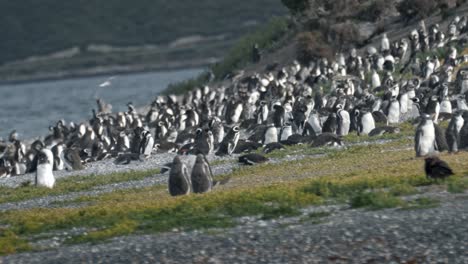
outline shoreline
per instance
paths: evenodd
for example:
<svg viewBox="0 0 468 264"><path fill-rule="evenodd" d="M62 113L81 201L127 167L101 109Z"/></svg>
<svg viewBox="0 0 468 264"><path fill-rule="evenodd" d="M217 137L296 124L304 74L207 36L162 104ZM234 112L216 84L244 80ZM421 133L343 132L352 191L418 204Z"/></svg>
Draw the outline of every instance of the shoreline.
<svg viewBox="0 0 468 264"><path fill-rule="evenodd" d="M87 69L80 69L58 72L53 73L51 72L38 73L30 75L18 76L11 78L4 78L4 76L0 76L0 86L7 85L13 85L30 83L35 82L60 81L61 80L86 78L113 75L126 75L138 73L157 72L166 72L186 69L205 68L221 60L219 58L207 58L203 59L193 60L167 62L155 64L138 64L125 66L121 65L114 65L100 66Z"/></svg>

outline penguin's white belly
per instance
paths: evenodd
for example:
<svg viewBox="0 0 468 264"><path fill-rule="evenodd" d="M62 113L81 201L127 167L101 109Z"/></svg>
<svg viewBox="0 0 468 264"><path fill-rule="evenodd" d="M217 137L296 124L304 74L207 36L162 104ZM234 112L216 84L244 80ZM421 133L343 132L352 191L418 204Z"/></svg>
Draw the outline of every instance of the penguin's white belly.
<svg viewBox="0 0 468 264"><path fill-rule="evenodd" d="M432 123L422 127L423 132L424 130L424 135L420 137L419 144L419 155L424 156L434 152L435 150L435 132Z"/></svg>
<svg viewBox="0 0 468 264"><path fill-rule="evenodd" d="M281 140L287 140L292 134L292 127L290 126L287 126L283 127L281 135Z"/></svg>
<svg viewBox="0 0 468 264"><path fill-rule="evenodd" d="M392 103L389 110L388 117L388 122L394 124L399 123L400 115L400 108L399 103Z"/></svg>
<svg viewBox="0 0 468 264"><path fill-rule="evenodd" d="M37 179L37 185L49 188L53 188L55 183L55 178L54 178L52 170L53 168L51 164L42 164L37 166L37 173L36 171Z"/></svg>
<svg viewBox="0 0 468 264"><path fill-rule="evenodd" d="M232 116L231 117L232 122L234 123L238 123L243 110L243 107L240 103L236 108Z"/></svg>
<svg viewBox="0 0 468 264"><path fill-rule="evenodd" d="M265 134L264 144L266 145L271 143L275 143L279 140L278 139L277 129L274 127L270 128L268 128Z"/></svg>
<svg viewBox="0 0 468 264"><path fill-rule="evenodd" d="M363 116L361 121L362 125L362 131L361 133L366 135L372 131L375 127L375 122L371 113L368 113Z"/></svg>
<svg viewBox="0 0 468 264"><path fill-rule="evenodd" d="M308 121L312 128L316 134L316 135L320 135L322 132L322 128L321 123L319 119L316 115L312 115L309 119Z"/></svg>
<svg viewBox="0 0 468 264"><path fill-rule="evenodd" d="M150 137L146 146L145 147L143 154L148 157L149 155L150 157L154 146L154 139L151 137Z"/></svg>
<svg viewBox="0 0 468 264"><path fill-rule="evenodd" d="M452 106L450 101L446 100L442 101L442 102L440 106L440 113L452 113Z"/></svg>
<svg viewBox="0 0 468 264"><path fill-rule="evenodd" d="M341 111L339 112L340 118L338 129L338 131L337 131L339 136L345 136L349 134L350 126L351 122L350 121L350 117L348 112L346 111Z"/></svg>
<svg viewBox="0 0 468 264"><path fill-rule="evenodd" d="M403 94L400 98L400 113L402 114L406 114L408 111L408 104L409 106L408 101L409 101L408 98L408 94L407 93Z"/></svg>

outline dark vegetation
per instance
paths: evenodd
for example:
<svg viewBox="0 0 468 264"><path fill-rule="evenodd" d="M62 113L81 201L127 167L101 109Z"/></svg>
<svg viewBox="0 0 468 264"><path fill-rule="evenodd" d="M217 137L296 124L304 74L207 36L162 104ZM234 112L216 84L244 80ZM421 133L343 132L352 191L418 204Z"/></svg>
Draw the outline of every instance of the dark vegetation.
<svg viewBox="0 0 468 264"><path fill-rule="evenodd" d="M251 63L251 54L253 45L258 44L259 48L265 53L281 46L282 42L289 36L294 33L294 30L292 29L288 19L279 17L270 20L266 25L260 27L253 32L244 36L226 53L224 59L220 62L211 66L209 70L214 74L216 80L220 80L225 79L226 75L237 69L241 68ZM206 72L194 78L170 85L165 92L180 94L196 87L200 87L206 84L210 79L210 74Z"/></svg>
<svg viewBox="0 0 468 264"><path fill-rule="evenodd" d="M272 1L268 0L246 1L209 0L191 1L186 0L169 2L161 0L152 1L148 0L124 1L117 0L99 1L80 0L76 1L42 0L26 0L22 1L0 1L0 30L2 37L0 44L0 64L9 61L25 58L30 56L47 54L77 46L84 52L89 44L105 44L115 46L137 46L147 44L154 44L167 43L184 36L195 35L207 36L212 35L239 36L255 27L255 23L267 21L273 15L281 15L287 13L280 0Z"/></svg>

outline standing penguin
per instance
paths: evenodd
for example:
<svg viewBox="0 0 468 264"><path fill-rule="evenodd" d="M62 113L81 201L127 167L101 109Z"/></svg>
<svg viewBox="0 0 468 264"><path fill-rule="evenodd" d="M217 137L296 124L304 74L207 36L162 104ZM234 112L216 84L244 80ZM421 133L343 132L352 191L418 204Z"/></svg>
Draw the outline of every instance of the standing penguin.
<svg viewBox="0 0 468 264"><path fill-rule="evenodd" d="M458 150L460 146L460 131L464 124L464 120L461 114L461 112L457 111L453 116L447 128L446 133L446 137L450 153L451 152L458 152Z"/></svg>
<svg viewBox="0 0 468 264"><path fill-rule="evenodd" d="M53 174L53 170L54 160L52 151L48 149L43 149L39 152L38 156L38 160L36 173L35 180L35 185L49 188L53 188L55 184L55 178Z"/></svg>
<svg viewBox="0 0 468 264"><path fill-rule="evenodd" d="M324 122L322 130L323 133L331 133L335 134L337 130L338 126L338 121L336 113L330 113L326 121Z"/></svg>
<svg viewBox="0 0 468 264"><path fill-rule="evenodd" d="M213 184L213 178L211 169L206 159L202 154L198 154L194 165L192 169L191 178L192 185L192 189L194 193L203 193L211 191Z"/></svg>
<svg viewBox="0 0 468 264"><path fill-rule="evenodd" d="M172 197L173 196L186 195L190 193L191 189L191 185L190 178L186 165L181 161L179 156L175 156L170 171L168 185L169 183L169 191Z"/></svg>
<svg viewBox="0 0 468 264"><path fill-rule="evenodd" d="M263 145L267 145L271 143L275 143L278 142L278 132L276 128L273 124L270 124L265 130L263 136L262 143Z"/></svg>
<svg viewBox="0 0 468 264"><path fill-rule="evenodd" d="M421 121L416 130L415 137L415 149L417 157L425 156L432 153L436 150L436 141L435 128L431 116L427 114L423 114L421 117Z"/></svg>
<svg viewBox="0 0 468 264"><path fill-rule="evenodd" d="M221 143L216 155L220 156L227 155L231 155L234 151L237 145L240 135L240 130L238 126L234 126L228 133L225 137Z"/></svg>
<svg viewBox="0 0 468 264"><path fill-rule="evenodd" d="M151 134L150 132L145 130L141 134L141 140L139 150L139 154L143 154L146 158L151 156L152 151L154 147L154 139Z"/></svg>
<svg viewBox="0 0 468 264"><path fill-rule="evenodd" d="M285 123L281 129L280 131L280 135L279 137L280 141L287 140L293 133L292 125L288 122L285 122Z"/></svg>
<svg viewBox="0 0 468 264"><path fill-rule="evenodd" d="M396 124L399 123L400 119L400 104L398 100L394 97L392 97L388 106L388 113L387 115L388 123L392 124Z"/></svg>
<svg viewBox="0 0 468 264"><path fill-rule="evenodd" d="M356 122L358 130L358 135L366 135L370 133L375 127L375 121L373 116L371 112L363 110L359 111L360 110L356 110L355 113L355 117L357 118L357 122Z"/></svg>
<svg viewBox="0 0 468 264"><path fill-rule="evenodd" d="M436 125L438 122L439 115L440 109L440 104L437 96L431 96L428 103L426 107L426 113L432 116L433 117L433 121Z"/></svg>
<svg viewBox="0 0 468 264"><path fill-rule="evenodd" d="M340 108L337 112L338 124L337 135L340 136L344 136L348 135L350 128L351 122L349 112L345 110Z"/></svg>

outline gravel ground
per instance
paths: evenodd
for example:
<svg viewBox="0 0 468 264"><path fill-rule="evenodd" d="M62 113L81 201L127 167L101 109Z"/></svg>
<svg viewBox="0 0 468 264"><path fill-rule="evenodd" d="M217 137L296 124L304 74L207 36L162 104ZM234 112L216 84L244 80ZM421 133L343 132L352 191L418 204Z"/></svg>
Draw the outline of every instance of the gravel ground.
<svg viewBox="0 0 468 264"><path fill-rule="evenodd" d="M306 215L314 211L331 211L332 215L321 218L296 217L265 221L249 217L240 219L240 225L235 228L185 232L177 231L160 234L116 238L107 243L96 245L85 244L66 247L51 251L19 254L0 258L0 263L226 263L468 263L468 194L456 195L438 191L424 196L431 195L441 200L441 205L435 208L412 210L391 209L376 211L370 211L342 208L335 206L316 207L305 210Z"/></svg>
<svg viewBox="0 0 468 264"><path fill-rule="evenodd" d="M54 202L64 202L72 200L82 196L97 196L102 194L120 190L149 187L156 185L163 185L167 184L168 174L157 174L142 180L134 181L130 181L105 185L97 186L88 191L76 192L62 195L41 197L23 201L7 203L0 203L0 211L29 209L34 208L54 207ZM82 175L89 175L93 174L100 175L104 175L118 172L122 172L134 170L146 170L158 168L167 163L173 160L174 154L157 154L147 161L139 162L134 162L128 165L118 166L114 164L109 160L93 163L84 170L71 172L63 171L54 173L57 179ZM240 167L236 162L229 162L227 158L222 158L211 156L208 158L212 161L226 161L212 167L213 175L219 175L231 172L233 168ZM4 179L0 182L0 186L16 187L23 182L30 180L34 180L34 174ZM193 164L195 156L182 156L184 161L190 168ZM233 157L228 158L233 160Z"/></svg>

